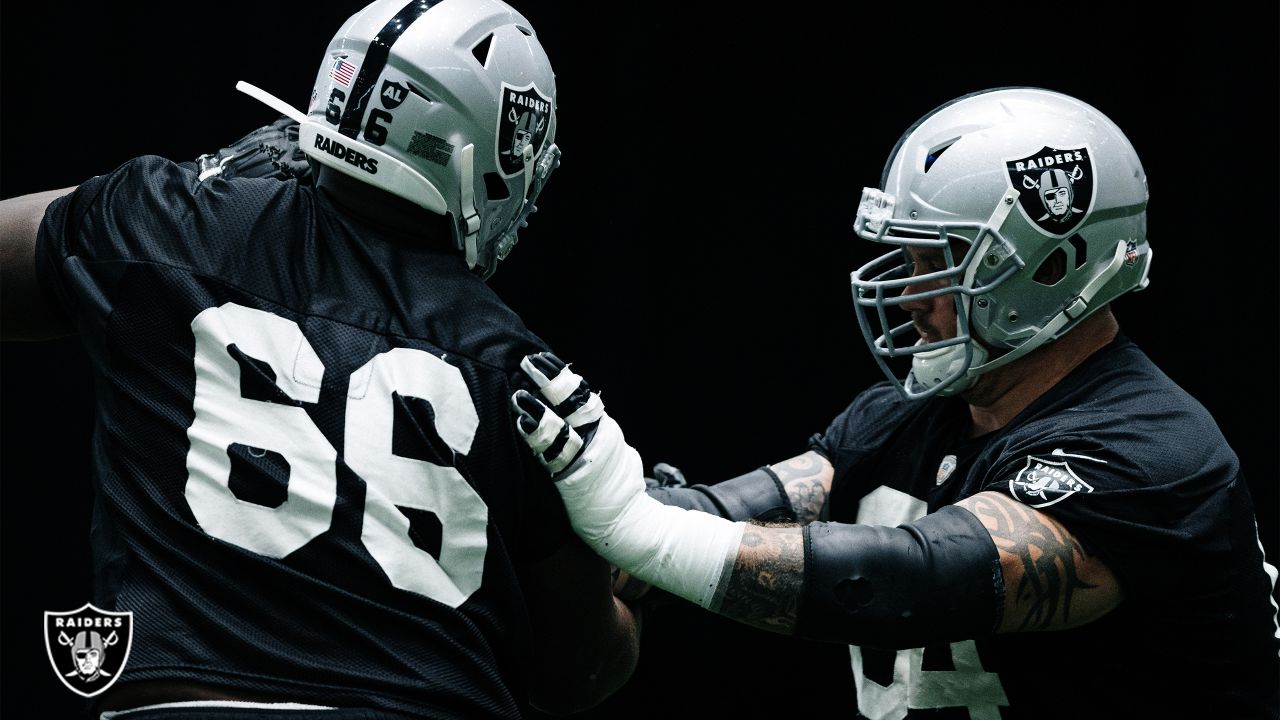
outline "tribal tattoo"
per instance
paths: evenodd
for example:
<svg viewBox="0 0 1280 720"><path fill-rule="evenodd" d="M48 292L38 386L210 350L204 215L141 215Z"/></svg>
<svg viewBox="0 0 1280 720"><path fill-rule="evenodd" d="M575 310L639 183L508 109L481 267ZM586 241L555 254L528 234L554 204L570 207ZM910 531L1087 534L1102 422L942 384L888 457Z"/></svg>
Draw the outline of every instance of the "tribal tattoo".
<svg viewBox="0 0 1280 720"><path fill-rule="evenodd" d="M803 587L804 565L803 529L795 526L770 526L750 524L745 529L737 556L717 611L726 617L763 629L786 634L792 633L796 626L799 601Z"/></svg>
<svg viewBox="0 0 1280 720"><path fill-rule="evenodd" d="M1114 579L1099 559L1091 556L1068 530L1052 518L998 492L985 492L957 503L974 514L990 532L1000 555L1006 590L1005 607L1000 629L1008 631L1047 630L1076 626L1094 618L1100 603L1108 605L1106 596L1119 591ZM1098 588L1099 584L1086 580L1098 581L1107 586L1099 599L1080 592Z"/></svg>
<svg viewBox="0 0 1280 720"><path fill-rule="evenodd" d="M811 451L770 467L782 483L799 523L803 525L817 520L826 501L834 473L832 465L824 458L815 452Z"/></svg>

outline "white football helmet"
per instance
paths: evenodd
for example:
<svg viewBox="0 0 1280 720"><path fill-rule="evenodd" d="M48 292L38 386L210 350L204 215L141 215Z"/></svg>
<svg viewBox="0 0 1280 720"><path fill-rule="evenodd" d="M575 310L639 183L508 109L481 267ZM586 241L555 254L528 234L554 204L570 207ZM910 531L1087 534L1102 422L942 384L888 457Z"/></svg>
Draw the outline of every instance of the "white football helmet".
<svg viewBox="0 0 1280 720"><path fill-rule="evenodd" d="M236 87L299 121L301 149L313 160L449 218L454 241L472 270L487 279L515 244L517 230L524 226L539 192L559 162L560 152L554 141L556 129L556 84L550 61L527 19L501 0L376 0L350 17L331 40L320 66L306 115L259 89L242 81Z"/></svg>
<svg viewBox="0 0 1280 720"><path fill-rule="evenodd" d="M1132 145L1118 127L1096 109L1076 99L1040 88L1003 88L968 95L941 106L913 125L900 139L887 164L880 189L865 188L853 227L860 238L897 247L851 274L855 306L862 333L882 371L897 381L886 359L911 356L912 369L899 388L908 399L964 392L981 375L1063 335L1088 315L1127 291L1145 288L1152 254L1146 239L1147 178ZM924 343L899 307L901 303L945 295L954 297L957 325L955 338ZM947 267L914 278L908 247L941 248ZM1034 279L1042 263L1056 254L1066 273L1049 284Z"/></svg>

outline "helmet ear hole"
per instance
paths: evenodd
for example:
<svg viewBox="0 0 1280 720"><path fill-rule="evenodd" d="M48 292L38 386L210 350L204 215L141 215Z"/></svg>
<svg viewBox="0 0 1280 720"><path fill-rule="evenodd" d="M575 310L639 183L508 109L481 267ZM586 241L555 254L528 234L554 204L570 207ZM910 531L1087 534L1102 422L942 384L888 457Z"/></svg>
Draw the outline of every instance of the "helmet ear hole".
<svg viewBox="0 0 1280 720"><path fill-rule="evenodd" d="M488 172L483 175L486 188L487 196L488 200L493 201L504 200L510 197L510 193L507 185L497 173L493 172Z"/></svg>
<svg viewBox="0 0 1280 720"><path fill-rule="evenodd" d="M1032 277L1034 281L1043 285L1050 286L1057 284L1066 275L1067 261L1067 256L1065 251L1062 247L1058 247L1043 261Z"/></svg>

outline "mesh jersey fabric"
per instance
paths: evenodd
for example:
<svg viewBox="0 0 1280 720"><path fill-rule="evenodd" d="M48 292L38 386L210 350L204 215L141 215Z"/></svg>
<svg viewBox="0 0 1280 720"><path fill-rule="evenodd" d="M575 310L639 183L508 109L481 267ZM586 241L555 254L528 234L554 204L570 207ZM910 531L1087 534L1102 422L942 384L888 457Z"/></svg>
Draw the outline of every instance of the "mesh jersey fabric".
<svg viewBox="0 0 1280 720"><path fill-rule="evenodd" d="M341 212L324 192L289 181L250 179L197 181L194 172L148 155L90 180L50 206L38 234L37 269L50 300L73 320L91 361L98 393L93 448L96 493L93 534L96 606L135 613L133 648L121 680L187 679L281 695L295 701L456 717L518 717L524 694L521 670L529 658L529 631L518 573L522 565L551 553L572 537L559 500L515 435L508 406L521 356L547 348L451 249L372 218Z"/></svg>

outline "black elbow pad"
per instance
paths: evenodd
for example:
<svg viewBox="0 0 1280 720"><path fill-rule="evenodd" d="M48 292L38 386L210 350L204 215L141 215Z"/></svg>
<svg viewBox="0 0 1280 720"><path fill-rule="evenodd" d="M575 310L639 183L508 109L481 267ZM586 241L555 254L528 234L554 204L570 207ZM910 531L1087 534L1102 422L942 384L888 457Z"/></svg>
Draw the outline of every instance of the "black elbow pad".
<svg viewBox="0 0 1280 720"><path fill-rule="evenodd" d="M795 634L805 638L895 649L921 647L932 642L961 640L993 633L1003 604L1003 581L997 550L987 530L971 512L950 505L919 520L894 528L856 524L816 523L804 527L806 578Z"/></svg>
<svg viewBox="0 0 1280 720"><path fill-rule="evenodd" d="M743 475L711 485L695 485L687 487L666 487L648 488L647 494L665 504L708 513L736 521L795 522L795 513L780 480L769 468L764 467Z"/></svg>

